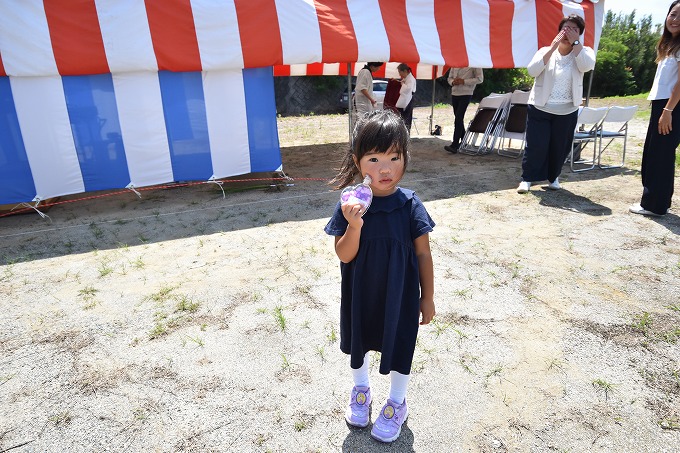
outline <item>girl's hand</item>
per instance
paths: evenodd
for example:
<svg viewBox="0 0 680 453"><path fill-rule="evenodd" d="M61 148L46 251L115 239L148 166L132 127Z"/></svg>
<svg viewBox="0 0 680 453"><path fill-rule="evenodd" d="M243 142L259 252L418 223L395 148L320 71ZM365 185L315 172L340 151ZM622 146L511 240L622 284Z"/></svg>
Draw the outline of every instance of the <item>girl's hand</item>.
<svg viewBox="0 0 680 453"><path fill-rule="evenodd" d="M668 135L672 130L672 112L666 111L668 110L663 110L660 118L658 124L658 130L660 135Z"/></svg>
<svg viewBox="0 0 680 453"><path fill-rule="evenodd" d="M420 325L425 325L430 323L435 315L435 305L433 299L427 299L421 298L420 302L420 306L421 318Z"/></svg>
<svg viewBox="0 0 680 453"><path fill-rule="evenodd" d="M362 205L358 204L350 204L342 205L341 208L343 215L347 221L350 227L360 229L363 225L362 212Z"/></svg>

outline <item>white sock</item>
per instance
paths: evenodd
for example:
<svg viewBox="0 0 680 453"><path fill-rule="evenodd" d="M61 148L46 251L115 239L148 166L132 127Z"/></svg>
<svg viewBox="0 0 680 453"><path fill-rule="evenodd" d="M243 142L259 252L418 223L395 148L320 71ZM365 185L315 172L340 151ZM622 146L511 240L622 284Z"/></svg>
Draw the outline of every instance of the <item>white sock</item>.
<svg viewBox="0 0 680 453"><path fill-rule="evenodd" d="M399 373L395 371L390 372L391 383L390 390L389 394L390 394L389 398L393 401L398 404L403 404L407 391L410 375L406 375Z"/></svg>
<svg viewBox="0 0 680 453"><path fill-rule="evenodd" d="M368 351L364 357L363 363L361 367L357 369L351 368L352 375L355 386L370 387L369 376L369 354Z"/></svg>

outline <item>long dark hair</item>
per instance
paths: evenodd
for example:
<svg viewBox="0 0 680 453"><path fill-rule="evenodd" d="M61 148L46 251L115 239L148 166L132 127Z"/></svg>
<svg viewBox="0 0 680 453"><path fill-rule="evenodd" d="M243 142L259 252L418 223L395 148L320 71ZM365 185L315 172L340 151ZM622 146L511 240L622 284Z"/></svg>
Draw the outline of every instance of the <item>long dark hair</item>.
<svg viewBox="0 0 680 453"><path fill-rule="evenodd" d="M352 184L359 175L359 170L355 162L359 162L364 155L371 153L385 153L389 150L396 151L404 162L404 170L406 169L409 159L409 134L401 116L389 110L376 110L360 117L353 131L353 147L349 147L341 162L338 173L330 183L337 189L341 189Z"/></svg>
<svg viewBox="0 0 680 453"><path fill-rule="evenodd" d="M676 55L680 50L680 35L674 37L668 29L666 25L666 20L672 9L680 3L680 0L676 0L671 3L666 17L664 20L664 25L662 34L657 46L657 56L655 62L659 62L667 57Z"/></svg>

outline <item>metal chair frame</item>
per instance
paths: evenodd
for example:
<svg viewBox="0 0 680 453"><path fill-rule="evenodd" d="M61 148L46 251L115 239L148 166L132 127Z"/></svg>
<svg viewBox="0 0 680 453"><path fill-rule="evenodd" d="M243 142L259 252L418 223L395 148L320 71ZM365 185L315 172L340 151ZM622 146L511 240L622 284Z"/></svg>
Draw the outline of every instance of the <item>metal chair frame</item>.
<svg viewBox="0 0 680 453"><path fill-rule="evenodd" d="M501 156L517 158L523 155L524 151L526 136L526 110L530 92L515 90L511 95L507 112L504 118L502 126L498 130L500 141L496 152ZM520 115L520 119L524 118L522 131L508 130L511 119L515 119L517 115ZM510 148L510 144L512 140L521 140L521 145L519 149ZM508 139L508 148L505 148L505 139Z"/></svg>
<svg viewBox="0 0 680 453"><path fill-rule="evenodd" d="M599 133L599 151L597 157L597 166L602 169L613 168L620 168L624 166L627 146L628 123L634 116L638 108L637 106L613 106L609 108L602 122ZM623 139L623 150L620 164L602 166L601 159L603 154L615 139ZM605 128L607 123L612 123L621 124L618 130L606 130ZM608 140L606 145L603 148L602 143L604 140Z"/></svg>
<svg viewBox="0 0 680 453"><path fill-rule="evenodd" d="M589 107L582 107L579 112L578 116L577 125L578 129L575 131L569 156L570 168L572 172L579 172L595 169L599 138L602 123L609 109L608 107L593 108ZM592 159L583 161L585 160L574 161L574 149L577 144L581 146L582 151L592 142L593 146L593 152ZM575 168L575 164L591 165L584 168Z"/></svg>
<svg viewBox="0 0 680 453"><path fill-rule="evenodd" d="M491 153L498 135L496 130L502 126L503 114L505 116L511 93L503 94L492 93L481 100L473 118L470 122L463 137L459 150L461 153L473 155L482 155ZM478 145L477 142L481 134L481 138Z"/></svg>

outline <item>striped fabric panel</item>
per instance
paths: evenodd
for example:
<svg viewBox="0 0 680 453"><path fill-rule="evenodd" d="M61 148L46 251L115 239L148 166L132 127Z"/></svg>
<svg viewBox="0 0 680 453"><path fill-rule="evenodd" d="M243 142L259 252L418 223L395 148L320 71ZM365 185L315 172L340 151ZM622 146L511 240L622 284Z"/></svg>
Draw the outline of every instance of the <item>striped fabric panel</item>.
<svg viewBox="0 0 680 453"><path fill-rule="evenodd" d="M343 63L349 61L371 61L414 62L439 66L524 67L537 48L551 43L560 19L566 14L574 13L584 16L587 22L584 44L597 48L604 11L604 2L545 0L540 1L474 0L174 0L163 1L117 0L75 0L68 2L44 2L40 0L0 1L0 52L5 73L11 76L72 75L169 70L176 72L264 67L287 64ZM317 74L327 74L317 68Z"/></svg>
<svg viewBox="0 0 680 453"><path fill-rule="evenodd" d="M273 77L271 67L236 71L135 73L37 77L0 77L0 108L5 114L0 116L0 205L84 192L122 188L130 184L137 187L180 181L206 180L244 174L254 171L274 171L281 167L276 118Z"/></svg>

